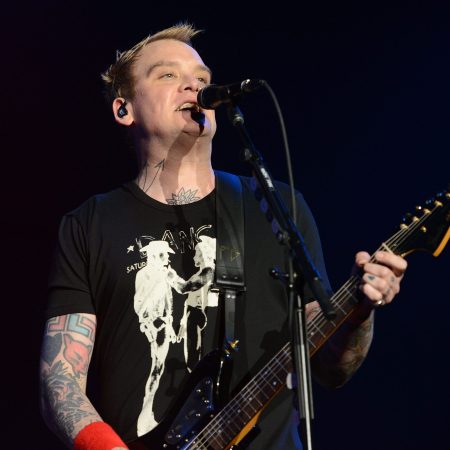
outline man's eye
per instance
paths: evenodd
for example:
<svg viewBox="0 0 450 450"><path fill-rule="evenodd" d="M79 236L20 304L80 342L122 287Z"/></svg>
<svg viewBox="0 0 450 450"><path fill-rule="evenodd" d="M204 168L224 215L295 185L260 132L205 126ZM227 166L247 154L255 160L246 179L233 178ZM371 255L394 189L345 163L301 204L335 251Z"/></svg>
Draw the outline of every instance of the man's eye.
<svg viewBox="0 0 450 450"><path fill-rule="evenodd" d="M198 77L198 79L201 83L208 84L209 84L208 80L206 78L202 77Z"/></svg>
<svg viewBox="0 0 450 450"><path fill-rule="evenodd" d="M161 78L173 78L174 76L174 74L172 73L166 73L162 75Z"/></svg>

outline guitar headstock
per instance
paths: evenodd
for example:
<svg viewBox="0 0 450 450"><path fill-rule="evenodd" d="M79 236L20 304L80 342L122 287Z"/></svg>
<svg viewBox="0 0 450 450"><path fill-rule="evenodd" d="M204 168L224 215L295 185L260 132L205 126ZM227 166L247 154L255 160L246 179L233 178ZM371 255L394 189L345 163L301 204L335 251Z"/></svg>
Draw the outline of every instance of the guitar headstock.
<svg viewBox="0 0 450 450"><path fill-rule="evenodd" d="M400 229L392 243L395 253L405 256L416 251L426 251L432 253L436 258L442 252L450 238L450 185L448 189L439 193L432 199L426 201L424 206L417 206L414 214L406 214L400 227Z"/></svg>

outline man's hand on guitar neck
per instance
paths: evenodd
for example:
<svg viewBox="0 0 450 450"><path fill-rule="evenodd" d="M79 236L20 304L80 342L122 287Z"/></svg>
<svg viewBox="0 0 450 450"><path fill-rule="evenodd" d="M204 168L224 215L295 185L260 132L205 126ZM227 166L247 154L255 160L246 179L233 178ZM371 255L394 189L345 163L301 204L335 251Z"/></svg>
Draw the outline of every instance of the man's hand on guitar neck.
<svg viewBox="0 0 450 450"><path fill-rule="evenodd" d="M381 251L376 253L372 259L367 252L358 252L355 257L354 273L361 277L360 289L365 296L364 298L344 323L315 355L312 360L313 374L317 381L326 386L333 388L341 386L347 382L362 364L369 350L373 335L373 309L391 303L393 299L400 289L400 284L407 266L406 261L401 257L392 253ZM312 302L309 306L308 320L312 319L319 309L317 302Z"/></svg>
<svg viewBox="0 0 450 450"><path fill-rule="evenodd" d="M400 284L408 264L402 257L386 251L379 251L375 253L372 262L370 255L366 252L361 251L356 254L354 270L362 271L360 289L365 295L369 304L373 307L379 307L391 303L400 290Z"/></svg>

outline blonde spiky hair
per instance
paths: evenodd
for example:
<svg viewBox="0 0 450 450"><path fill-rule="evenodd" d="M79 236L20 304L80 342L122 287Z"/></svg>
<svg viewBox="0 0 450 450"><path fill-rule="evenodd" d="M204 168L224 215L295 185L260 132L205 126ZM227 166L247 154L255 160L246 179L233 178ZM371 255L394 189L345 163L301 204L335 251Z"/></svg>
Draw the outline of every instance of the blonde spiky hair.
<svg viewBox="0 0 450 450"><path fill-rule="evenodd" d="M109 104L117 97L123 97L127 99L132 99L134 95L134 80L131 68L140 55L143 48L152 42L165 39L174 39L183 42L192 47L191 39L203 30L196 30L190 23L180 23L173 26L148 36L128 50L122 52L116 51L116 62L111 65L101 76L105 86L105 95Z"/></svg>

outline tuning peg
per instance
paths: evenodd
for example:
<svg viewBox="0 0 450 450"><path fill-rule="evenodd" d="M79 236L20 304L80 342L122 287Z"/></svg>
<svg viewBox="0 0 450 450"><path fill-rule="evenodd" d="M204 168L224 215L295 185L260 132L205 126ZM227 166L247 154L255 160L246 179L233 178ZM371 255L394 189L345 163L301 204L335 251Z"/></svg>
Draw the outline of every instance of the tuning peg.
<svg viewBox="0 0 450 450"><path fill-rule="evenodd" d="M420 206L416 206L415 209L419 212L423 214L428 214L430 213L430 209L426 208L423 208L423 207L419 205Z"/></svg>

